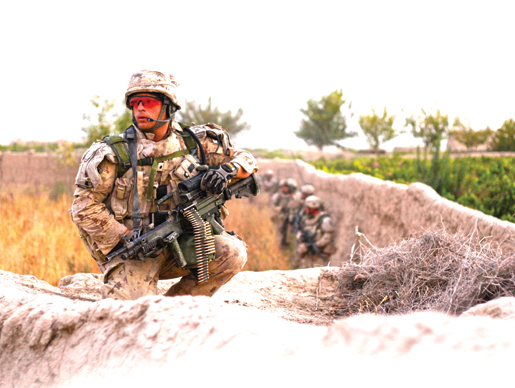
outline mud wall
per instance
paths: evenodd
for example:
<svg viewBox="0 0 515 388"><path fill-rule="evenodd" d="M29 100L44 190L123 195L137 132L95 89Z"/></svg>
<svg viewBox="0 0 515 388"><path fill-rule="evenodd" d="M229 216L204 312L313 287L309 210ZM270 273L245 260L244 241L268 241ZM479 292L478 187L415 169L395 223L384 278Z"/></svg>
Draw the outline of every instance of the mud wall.
<svg viewBox="0 0 515 388"><path fill-rule="evenodd" d="M2 152L0 155L0 184L2 187L11 186L31 186L35 188L42 187L54 188L58 186L62 189L72 190L73 185L79 164L72 165L68 165L60 161L56 155L52 153L45 153L25 152L21 153L11 152Z"/></svg>
<svg viewBox="0 0 515 388"><path fill-rule="evenodd" d="M382 180L359 173L344 175L327 174L301 161L269 160L259 160L260 171L274 170L278 178L292 177L297 181L309 182L317 189L317 194L324 202L325 207L335 219L337 227L337 252L332 259L331 266L349 260L352 246L355 240L355 228L358 227L375 246L382 247L425 229L435 229L445 227L449 232L461 231L466 234L476 229L481 236L490 237L497 242L515 238L515 224L497 219L443 198L427 185L420 183L405 185Z"/></svg>

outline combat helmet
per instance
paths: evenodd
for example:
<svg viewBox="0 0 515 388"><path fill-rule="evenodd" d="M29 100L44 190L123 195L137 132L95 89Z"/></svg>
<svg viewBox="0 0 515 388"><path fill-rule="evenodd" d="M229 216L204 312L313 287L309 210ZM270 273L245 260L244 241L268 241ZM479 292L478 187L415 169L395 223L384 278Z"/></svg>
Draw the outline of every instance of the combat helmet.
<svg viewBox="0 0 515 388"><path fill-rule="evenodd" d="M308 197L307 197L304 203L304 206L311 209L318 209L322 208L322 202L320 198L316 196L312 195Z"/></svg>
<svg viewBox="0 0 515 388"><path fill-rule="evenodd" d="M175 77L170 74L153 70L142 70L133 74L130 80L125 96L125 104L130 110L129 100L131 95L138 93L142 93L146 92L151 93L159 93L167 97L176 108L176 110L181 110L181 103L177 93L179 85L175 79Z"/></svg>
<svg viewBox="0 0 515 388"><path fill-rule="evenodd" d="M305 183L301 188L301 193L306 199L306 197L314 195L315 191L315 190L314 186L308 183Z"/></svg>
<svg viewBox="0 0 515 388"><path fill-rule="evenodd" d="M285 185L289 188L290 192L294 192L297 190L298 186L296 180L292 178L287 178L289 179L286 179Z"/></svg>

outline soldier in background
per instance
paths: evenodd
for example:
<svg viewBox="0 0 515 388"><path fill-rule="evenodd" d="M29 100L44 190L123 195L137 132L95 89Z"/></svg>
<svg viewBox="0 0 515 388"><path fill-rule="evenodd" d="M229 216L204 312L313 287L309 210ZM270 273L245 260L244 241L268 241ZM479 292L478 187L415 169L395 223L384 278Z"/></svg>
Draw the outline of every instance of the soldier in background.
<svg viewBox="0 0 515 388"><path fill-rule="evenodd" d="M322 200L315 196L310 196L305 200L304 207L304 214L300 221L299 230L296 236L297 252L297 259L295 265L296 268L307 268L317 266L323 266L328 264L330 256L335 252L334 239L334 229L333 222L329 214L323 210Z"/></svg>
<svg viewBox="0 0 515 388"><path fill-rule="evenodd" d="M262 176L260 182L260 186L264 192L269 193L267 194L272 195L278 190L279 184L278 180L274 177L274 173L273 170L269 169Z"/></svg>
<svg viewBox="0 0 515 388"><path fill-rule="evenodd" d="M300 191L297 191L294 196L295 206L295 212L294 217L292 223L292 229L295 235L298 232L300 221L304 213L304 203L307 197L315 194L315 190L314 186L309 183L304 183L301 187Z"/></svg>
<svg viewBox="0 0 515 388"><path fill-rule="evenodd" d="M280 190L273 195L270 203L274 214L273 214L272 219L279 225L281 237L281 246L285 247L289 245L288 240L288 232L289 226L293 221L295 214L295 202L294 197L298 188L296 181L291 178L280 180Z"/></svg>

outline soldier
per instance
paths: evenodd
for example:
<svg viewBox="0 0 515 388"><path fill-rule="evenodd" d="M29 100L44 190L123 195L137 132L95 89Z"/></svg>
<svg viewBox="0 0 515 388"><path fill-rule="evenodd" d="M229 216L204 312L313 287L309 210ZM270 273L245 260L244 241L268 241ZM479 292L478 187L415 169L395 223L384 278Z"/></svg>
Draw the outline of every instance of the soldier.
<svg viewBox="0 0 515 388"><path fill-rule="evenodd" d="M246 250L244 242L237 236L222 232L214 236L215 253L207 268L209 276L207 281L198 282L196 268L179 267L169 245L163 248L153 255L141 260L126 260L116 257L108 261L106 256L124 246L127 237L150 225L154 227L167 220L164 212L173 210L181 200L178 193L178 183L205 171L200 187L212 196L220 194L232 178L245 178L258 169L256 161L249 152L237 149L232 145L228 133L218 125L210 123L189 128L175 121L175 112L181 109L181 103L177 96L178 84L172 75L154 70L142 70L131 77L125 97L126 106L132 111L133 125L125 131L123 137L105 137L103 141L94 143L84 155L77 175L74 199L70 213L82 239L104 276L101 292L103 297L125 300L157 294L157 280L182 278L164 294L168 296L185 295L202 295L211 296L224 284L242 269L246 261ZM205 153L208 166L200 166L195 154ZM157 209L156 201L168 194L172 196ZM223 218L229 213L223 208L219 218ZM129 162L127 155L132 153Z"/></svg>
<svg viewBox="0 0 515 388"><path fill-rule="evenodd" d="M305 213L300 222L299 230L296 236L297 250L297 268L304 268L327 265L329 260L329 256L335 252L334 241L334 227L331 217L326 212L322 211L322 203L319 197L314 196L310 196L305 200L304 209Z"/></svg>
<svg viewBox="0 0 515 388"><path fill-rule="evenodd" d="M292 223L292 228L295 235L298 232L300 220L304 214L304 203L306 198L310 196L315 194L315 190L314 186L309 183L304 183L301 188L294 196L295 206L294 217Z"/></svg>
<svg viewBox="0 0 515 388"><path fill-rule="evenodd" d="M271 195L273 194L277 191L278 187L278 182L277 180L274 176L274 171L270 169L265 172L261 181L261 187L263 191L268 193Z"/></svg>
<svg viewBox="0 0 515 388"><path fill-rule="evenodd" d="M281 237L281 246L285 247L288 246L288 229L293 220L295 213L295 204L294 197L297 190L297 184L295 180L291 178L280 180L280 190L273 195L271 199L271 203L273 212L273 220L279 225Z"/></svg>

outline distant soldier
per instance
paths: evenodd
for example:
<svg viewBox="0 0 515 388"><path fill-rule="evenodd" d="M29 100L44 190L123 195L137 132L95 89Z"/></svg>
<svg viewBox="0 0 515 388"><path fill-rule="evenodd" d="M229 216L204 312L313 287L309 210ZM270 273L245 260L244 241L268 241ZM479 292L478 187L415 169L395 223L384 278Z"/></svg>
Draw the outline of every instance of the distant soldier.
<svg viewBox="0 0 515 388"><path fill-rule="evenodd" d="M322 201L317 196L310 196L305 200L304 209L305 213L301 219L296 237L297 249L297 259L296 268L304 268L327 265L330 257L336 250L334 244L334 228L332 220L329 214L321 210L322 208Z"/></svg>
<svg viewBox="0 0 515 388"><path fill-rule="evenodd" d="M279 185L279 183L275 177L274 176L274 171L270 169L269 169L262 175L260 183L260 186L264 192L268 193L270 195L274 194L278 189Z"/></svg>
<svg viewBox="0 0 515 388"><path fill-rule="evenodd" d="M298 232L300 221L304 213L304 203L307 197L315 194L315 190L314 186L309 183L304 183L299 191L296 192L294 196L295 207L294 216L292 223L292 229L295 234Z"/></svg>
<svg viewBox="0 0 515 388"><path fill-rule="evenodd" d="M296 181L291 178L280 180L280 190L273 195L271 199L271 204L273 212L273 220L280 226L281 244L284 247L288 246L288 229L293 220L295 213L295 204L294 197L298 187Z"/></svg>

